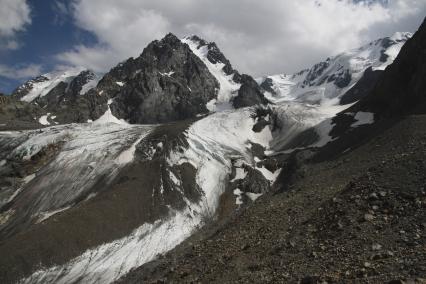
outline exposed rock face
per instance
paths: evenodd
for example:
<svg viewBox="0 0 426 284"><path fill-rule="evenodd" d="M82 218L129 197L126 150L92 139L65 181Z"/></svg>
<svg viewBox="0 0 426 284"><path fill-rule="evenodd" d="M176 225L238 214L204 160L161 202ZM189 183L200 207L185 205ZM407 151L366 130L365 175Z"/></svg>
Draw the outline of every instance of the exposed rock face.
<svg viewBox="0 0 426 284"><path fill-rule="evenodd" d="M0 130L21 129L37 128L41 126L35 118L45 114L45 111L36 105L34 105L24 102L20 101L15 98L11 96L6 96L0 93Z"/></svg>
<svg viewBox="0 0 426 284"><path fill-rule="evenodd" d="M160 41L155 41L148 45L138 58L130 58L112 69L97 83L97 78L93 71L72 69L61 72L49 73L29 81L17 89L12 95L17 99L41 107L47 115L47 121L50 125L68 123L79 123L97 119L105 113L109 105L114 116L132 123L161 123L181 120L195 117L200 114L208 113L207 104L218 96L221 87L219 83L223 78L217 78L206 64L210 64L222 66L220 72L237 87L230 91L228 102L236 108L251 106L268 102L264 97L258 84L249 75L240 75L232 66L215 43L209 43L195 36L190 39L201 47L207 47L206 60L196 55L190 47L172 34L168 35Z"/></svg>
<svg viewBox="0 0 426 284"><path fill-rule="evenodd" d="M370 66L364 73L363 77L347 92L340 98L340 104L343 105L352 103L357 101L365 97L374 87L383 72L382 70L373 70Z"/></svg>
<svg viewBox="0 0 426 284"><path fill-rule="evenodd" d="M84 88L86 84L87 84L92 81L95 81L97 77L95 73L93 71L89 70L85 70L81 72L69 83L68 87L67 92L74 94L84 94L85 92Z"/></svg>
<svg viewBox="0 0 426 284"><path fill-rule="evenodd" d="M205 104L216 97L219 84L201 60L193 54L187 45L182 43L176 36L169 34L160 41L154 41L146 47L140 57L135 59L131 58L111 70L99 83L98 90L102 90L108 97L114 98L111 108L114 115L133 123L160 123L185 119L208 112Z"/></svg>
<svg viewBox="0 0 426 284"><path fill-rule="evenodd" d="M44 108L51 116L55 116L55 123L79 123L86 122L89 120L94 120L102 115L107 110L107 97L99 96L97 92L90 90L84 93L84 89L86 84L93 80L96 80L96 76L91 70L85 70L80 73L68 83L64 82L61 82L46 95L35 100L36 103Z"/></svg>
<svg viewBox="0 0 426 284"><path fill-rule="evenodd" d="M260 85L261 88L266 91L274 95L278 95L277 94L276 90L274 90L274 83L272 79L268 77L263 80L263 81Z"/></svg>
<svg viewBox="0 0 426 284"><path fill-rule="evenodd" d="M373 112L383 116L401 115L412 113L426 113L426 45L426 22L425 20L419 29L410 40L408 40L395 60L393 64L388 67L371 93L354 108Z"/></svg>
<svg viewBox="0 0 426 284"><path fill-rule="evenodd" d="M335 64L337 63L332 62L330 58L326 58L328 59L313 66L308 72L302 84L302 88L305 87L319 86L324 84L326 82L333 82L336 87L341 88L347 87L350 83L352 79L351 71L341 66L338 71L330 75L326 72L332 63ZM303 70L301 74L305 73Z"/></svg>
<svg viewBox="0 0 426 284"><path fill-rule="evenodd" d="M97 118L105 112L107 107L107 98L97 96L96 92L90 91L90 87L95 87L97 81L97 77L95 73L89 70L70 69L65 71L49 73L31 80L16 89L11 96L15 101L23 104L27 104L42 109L43 115L47 115L46 121L50 124L87 122L90 118L92 120ZM36 118L41 117L37 114Z"/></svg>
<svg viewBox="0 0 426 284"><path fill-rule="evenodd" d="M268 101L263 95L259 86L256 82L251 76L244 74L240 76L239 81L241 82L241 86L238 92L238 94L233 100L233 105L235 108L239 108L268 103Z"/></svg>
<svg viewBox="0 0 426 284"><path fill-rule="evenodd" d="M230 62L224 55L217 46L216 43L212 42L209 43L195 35L190 38L190 40L191 40L198 43L198 48L205 46L207 46L207 59L213 64L222 63L224 66L222 70L224 71L226 75L230 75L234 74L234 76L239 77L239 75L238 71L234 70Z"/></svg>

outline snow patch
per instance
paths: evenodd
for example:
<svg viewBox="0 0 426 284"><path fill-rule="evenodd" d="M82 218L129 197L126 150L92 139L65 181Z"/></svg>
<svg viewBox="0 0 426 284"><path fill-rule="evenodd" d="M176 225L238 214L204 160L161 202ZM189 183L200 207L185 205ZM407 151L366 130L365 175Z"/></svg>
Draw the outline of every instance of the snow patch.
<svg viewBox="0 0 426 284"><path fill-rule="evenodd" d="M235 177L229 182L235 182L235 181L244 179L247 175L247 174L243 168L236 168L236 173Z"/></svg>
<svg viewBox="0 0 426 284"><path fill-rule="evenodd" d="M83 85L79 93L80 95L84 95L85 94L90 90L96 87L101 78L100 76L96 76L95 74L95 77L87 82L87 83Z"/></svg>
<svg viewBox="0 0 426 284"><path fill-rule="evenodd" d="M158 73L162 76L170 77L174 74L176 73L173 71L172 71L165 73L160 72Z"/></svg>
<svg viewBox="0 0 426 284"><path fill-rule="evenodd" d="M236 205L241 205L243 204L242 197L243 192L240 189L236 188L233 192L233 193L236 197Z"/></svg>
<svg viewBox="0 0 426 284"><path fill-rule="evenodd" d="M116 163L120 165L124 165L130 163L134 160L135 150L136 152L136 146L151 132L149 131L144 133L143 133L141 137L136 140L131 146L130 148L124 151L120 154L116 160Z"/></svg>
<svg viewBox="0 0 426 284"><path fill-rule="evenodd" d="M247 191L246 196L248 196L251 200L251 201L255 202L258 198L262 196L264 194L258 193L260 194L248 192Z"/></svg>
<svg viewBox="0 0 426 284"><path fill-rule="evenodd" d="M356 121L350 126L352 127L356 127L367 124L371 124L374 123L374 113L366 112L357 112L354 118Z"/></svg>
<svg viewBox="0 0 426 284"><path fill-rule="evenodd" d="M265 178L271 183L269 184L273 184L276 180L281 171L281 169L278 169L274 172L269 171L268 169L263 166L261 167L256 167L256 169L260 171Z"/></svg>
<svg viewBox="0 0 426 284"><path fill-rule="evenodd" d="M181 186L181 181L176 177L172 171L169 171L169 174L170 178L175 185L180 186Z"/></svg>
<svg viewBox="0 0 426 284"><path fill-rule="evenodd" d="M48 122L48 118L50 114L51 113L47 113L47 115L44 115L40 117L38 121L39 121L40 125L41 124L46 126L51 124Z"/></svg>
<svg viewBox="0 0 426 284"><path fill-rule="evenodd" d="M125 120L116 118L112 113L110 107L110 106L113 101L112 99L109 99L107 105L108 103L108 108L106 112L99 118L93 123L98 124L109 124L111 123L124 125L128 125L128 124Z"/></svg>

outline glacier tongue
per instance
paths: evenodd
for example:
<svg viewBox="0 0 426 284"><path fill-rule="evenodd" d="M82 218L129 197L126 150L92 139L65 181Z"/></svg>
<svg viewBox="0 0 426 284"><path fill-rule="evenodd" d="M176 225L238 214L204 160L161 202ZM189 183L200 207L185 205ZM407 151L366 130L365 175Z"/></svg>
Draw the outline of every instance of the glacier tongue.
<svg viewBox="0 0 426 284"><path fill-rule="evenodd" d="M15 136L23 137L24 141L8 155L7 160L29 161L41 151L50 147L57 147L60 151L48 164L41 168L29 182L23 185L20 194L15 197L16 202L12 205L11 210L15 210L15 203L17 207L15 215L11 218L10 225L14 225L13 219L25 216L31 216L36 220L41 216L72 205L83 196L88 195L94 186L102 177L106 176L108 180L112 180L120 168L132 160L133 143L139 141L155 127L149 126L110 124L92 124L76 124L51 127L40 130L22 132L0 133L0 141L7 141L11 139L20 139ZM22 204L26 204L24 213Z"/></svg>
<svg viewBox="0 0 426 284"><path fill-rule="evenodd" d="M219 204L220 195L224 192L231 170L231 158L238 158L244 160L248 164L254 164L254 158L250 153L251 143L256 143L268 148L272 137L269 128L259 133L252 132L255 121L251 117L253 108L246 108L233 111L225 111L213 114L196 122L186 131L187 147L180 150L172 151L168 154L167 162L171 167L185 163L190 163L196 170L196 182L202 191L202 196L200 201L194 203L186 199L186 206L182 211L170 210L167 218L144 224L135 230L127 237L91 249L62 266L57 266L37 271L27 278L22 280L21 283L69 283L78 280L87 283L109 283L118 279L132 269L154 259L157 255L167 252L183 241L208 220L214 217ZM181 183L175 175L172 177L176 187L180 187ZM133 144L128 151L132 151ZM117 125L121 130L123 126Z"/></svg>

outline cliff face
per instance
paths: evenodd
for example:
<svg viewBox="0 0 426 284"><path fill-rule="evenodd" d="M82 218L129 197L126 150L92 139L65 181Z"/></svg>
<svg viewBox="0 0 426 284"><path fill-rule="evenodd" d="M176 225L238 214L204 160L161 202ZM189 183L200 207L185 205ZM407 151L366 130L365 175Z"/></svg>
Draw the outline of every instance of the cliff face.
<svg viewBox="0 0 426 284"><path fill-rule="evenodd" d="M154 41L146 47L140 57L134 59L132 58L112 69L100 82L98 88L104 90L102 94L114 99L111 105L112 113L119 118L123 118L131 123L160 123L184 119L208 112L206 103L216 97L219 84L201 60L193 54L187 45L183 43L174 35L169 34L160 41Z"/></svg>
<svg viewBox="0 0 426 284"><path fill-rule="evenodd" d="M356 108L361 110L373 112L380 116L388 116L401 115L413 113L426 113L426 24L426 19L411 39L406 42L395 61L386 69L376 85L368 96L362 100Z"/></svg>

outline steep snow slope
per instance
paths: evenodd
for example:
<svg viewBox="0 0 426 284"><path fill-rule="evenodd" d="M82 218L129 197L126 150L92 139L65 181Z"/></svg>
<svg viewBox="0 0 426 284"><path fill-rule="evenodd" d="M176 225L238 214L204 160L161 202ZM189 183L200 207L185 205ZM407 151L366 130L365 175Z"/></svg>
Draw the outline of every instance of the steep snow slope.
<svg viewBox="0 0 426 284"><path fill-rule="evenodd" d="M232 109L231 99L236 96L241 84L234 81L234 73L227 74L224 68L227 64L219 59L213 62L208 58L209 52L211 48L206 44L202 44L197 40L192 37L187 37L182 40L182 42L188 44L194 54L198 56L204 63L220 84L220 88L216 99L211 100L207 105L207 108L211 111L218 111Z"/></svg>
<svg viewBox="0 0 426 284"><path fill-rule="evenodd" d="M295 100L312 104L337 104L340 97L356 83L360 79L367 68L371 67L375 70L384 70L387 66L393 62L403 45L412 35L411 33L396 33L391 37L380 39L358 48L340 54L315 65L309 69L303 70L293 75L280 74L258 79L259 84L263 86L266 91L265 96L270 100L276 103L291 100Z"/></svg>

